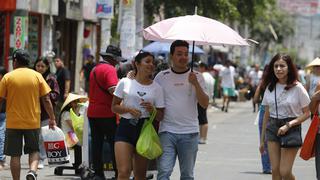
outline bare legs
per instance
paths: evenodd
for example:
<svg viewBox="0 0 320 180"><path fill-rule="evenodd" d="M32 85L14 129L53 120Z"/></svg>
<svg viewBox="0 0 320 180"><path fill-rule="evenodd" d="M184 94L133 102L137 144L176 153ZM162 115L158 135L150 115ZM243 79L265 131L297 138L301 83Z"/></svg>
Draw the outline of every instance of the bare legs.
<svg viewBox="0 0 320 180"><path fill-rule="evenodd" d="M135 152L135 148L130 144L125 142L116 142L115 145L116 158L118 173L118 180L128 180L130 177L131 172L132 168L132 164L133 164L133 168L134 176L136 180L144 180L146 176L147 166L148 160Z"/></svg>
<svg viewBox="0 0 320 180"><path fill-rule="evenodd" d="M13 180L20 180L21 165L20 160L21 160L21 156L11 156L10 164L11 174L12 174ZM38 152L34 152L34 153L29 154L29 166L30 170L34 171L35 173L37 170L37 169L39 158L39 154Z"/></svg>
<svg viewBox="0 0 320 180"><path fill-rule="evenodd" d="M292 173L292 169L295 158L299 148L280 148L280 147L279 143L271 141L268 141L268 148L269 154L272 170L272 180L295 180L295 178L293 174Z"/></svg>

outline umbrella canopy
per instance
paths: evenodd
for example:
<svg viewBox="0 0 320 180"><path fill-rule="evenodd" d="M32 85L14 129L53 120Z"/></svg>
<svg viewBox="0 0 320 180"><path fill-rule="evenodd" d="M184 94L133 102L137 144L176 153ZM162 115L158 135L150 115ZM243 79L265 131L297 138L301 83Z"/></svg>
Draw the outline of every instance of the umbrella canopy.
<svg viewBox="0 0 320 180"><path fill-rule="evenodd" d="M170 42L176 40L183 40L193 42L198 45L205 45L209 44L214 45L229 45L248 46L249 44L235 31L226 25L218 21L212 19L197 15L187 15L183 16L171 18L161 21L148 27L143 30L143 35L145 39L156 41L165 41Z"/></svg>
<svg viewBox="0 0 320 180"><path fill-rule="evenodd" d="M165 54L170 53L170 48L171 44L167 42L160 42L157 41L153 42L142 48L144 49L141 50L146 51L151 53L160 54ZM200 48L196 46L195 45L194 53L197 54L204 54L204 51ZM189 49L190 54L192 52L192 48L190 44Z"/></svg>

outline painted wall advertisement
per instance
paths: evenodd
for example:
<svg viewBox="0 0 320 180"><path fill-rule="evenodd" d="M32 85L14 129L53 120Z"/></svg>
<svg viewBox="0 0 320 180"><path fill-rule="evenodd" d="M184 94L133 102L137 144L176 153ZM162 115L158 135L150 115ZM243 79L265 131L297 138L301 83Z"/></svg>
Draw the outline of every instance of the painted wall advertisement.
<svg viewBox="0 0 320 180"><path fill-rule="evenodd" d="M114 1L112 0L97 0L96 5L96 14L98 18L111 18L109 19L113 18Z"/></svg>
<svg viewBox="0 0 320 180"><path fill-rule="evenodd" d="M26 45L28 29L27 24L28 18L24 16L17 16L15 17L14 18L14 49L24 49Z"/></svg>

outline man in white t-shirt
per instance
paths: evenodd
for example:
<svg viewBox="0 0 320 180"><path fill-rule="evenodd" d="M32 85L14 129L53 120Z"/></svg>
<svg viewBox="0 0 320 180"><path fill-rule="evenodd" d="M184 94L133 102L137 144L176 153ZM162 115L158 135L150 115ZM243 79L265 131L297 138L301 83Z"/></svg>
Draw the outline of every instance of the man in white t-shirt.
<svg viewBox="0 0 320 180"><path fill-rule="evenodd" d="M232 65L231 67L231 61L229 60L227 60L224 65L224 66L219 73L221 83L220 84L221 89L222 87L223 93L223 105L221 109L223 111L228 112L228 110L230 99L231 97L235 96L235 82L234 84L235 69Z"/></svg>
<svg viewBox="0 0 320 180"><path fill-rule="evenodd" d="M198 117L200 129L200 135L199 144L206 144L207 139L208 123L207 112L207 108L202 108L198 103ZM205 92L208 96L210 98L208 99L213 98L214 90L214 86L215 80L212 76L208 71L208 65L204 63L200 63L198 68L199 72L201 72L205 82Z"/></svg>
<svg viewBox="0 0 320 180"><path fill-rule="evenodd" d="M198 148L198 141L199 125L197 115L197 102L204 108L208 107L209 99L204 90L205 88L204 77L198 72L191 72L188 66L188 49L189 45L186 41L176 40L171 45L170 50L170 54L172 62L172 68L167 70L162 71L155 76L155 81L161 85L164 91L165 103L166 109L164 113L164 119L160 122L159 133L160 140L163 148L163 153L158 160L158 171L157 180L169 180L175 164L177 155L179 161L180 173L181 179L194 179L194 169Z"/></svg>
<svg viewBox="0 0 320 180"><path fill-rule="evenodd" d="M252 93L251 91L252 95L254 95L258 85L259 85L260 81L262 77L263 72L260 70L260 66L257 64L255 64L254 69L249 72L250 82L250 84L252 88L253 92ZM256 110L256 104L254 100L253 99L252 97L253 108L253 112L257 111ZM259 103L258 106L259 108Z"/></svg>

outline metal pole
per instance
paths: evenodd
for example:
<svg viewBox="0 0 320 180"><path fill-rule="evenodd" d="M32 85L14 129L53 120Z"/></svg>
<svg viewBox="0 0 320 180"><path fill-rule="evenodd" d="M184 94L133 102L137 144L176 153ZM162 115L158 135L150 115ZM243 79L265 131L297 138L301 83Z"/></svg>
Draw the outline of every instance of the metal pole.
<svg viewBox="0 0 320 180"><path fill-rule="evenodd" d="M191 72L193 72L194 56L195 56L194 53L195 41L193 41L192 52L192 57L191 61L192 59L191 64Z"/></svg>

